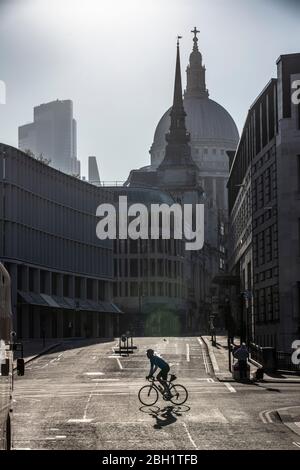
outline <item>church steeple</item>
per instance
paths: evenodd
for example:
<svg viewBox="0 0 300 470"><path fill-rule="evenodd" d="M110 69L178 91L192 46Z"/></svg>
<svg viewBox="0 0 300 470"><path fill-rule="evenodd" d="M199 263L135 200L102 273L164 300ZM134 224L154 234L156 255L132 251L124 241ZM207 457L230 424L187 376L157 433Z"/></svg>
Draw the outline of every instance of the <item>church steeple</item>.
<svg viewBox="0 0 300 470"><path fill-rule="evenodd" d="M198 48L198 39L197 35L200 31L195 27L191 32L194 34L193 41L193 50L190 56L189 64L186 70L187 76L187 86L185 92L185 98L194 97L200 98L204 98L209 96L208 90L206 89L205 76L205 72L206 70L204 65L202 65L202 56Z"/></svg>
<svg viewBox="0 0 300 470"><path fill-rule="evenodd" d="M170 113L171 121L169 133L165 135L167 143L166 148L165 157L160 166L160 168L171 166L196 166L191 156L191 149L189 144L190 136L186 129L185 119L186 115L183 104L182 90L181 73L180 60L179 41L180 35L177 40L177 53L176 62L175 81L174 88L173 105Z"/></svg>
<svg viewBox="0 0 300 470"><path fill-rule="evenodd" d="M186 143L190 141L190 137L186 130L185 121L186 114L184 109L183 102L182 91L181 72L180 59L179 40L181 37L179 36L177 40L177 49L176 64L175 79L174 88L173 105L170 114L171 120L170 131L166 138L168 142L175 142Z"/></svg>

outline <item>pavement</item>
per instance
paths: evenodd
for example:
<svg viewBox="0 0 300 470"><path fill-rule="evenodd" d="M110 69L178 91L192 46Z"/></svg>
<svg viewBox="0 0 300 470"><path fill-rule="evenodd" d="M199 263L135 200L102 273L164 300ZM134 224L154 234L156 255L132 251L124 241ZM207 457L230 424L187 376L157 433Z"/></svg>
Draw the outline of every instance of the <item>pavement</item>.
<svg viewBox="0 0 300 470"><path fill-rule="evenodd" d="M229 363L227 341L227 336L217 336L216 345L213 347L210 335L201 337L206 344L214 372L214 374L219 380L236 382L232 377L232 374L229 370ZM266 383L300 383L300 374L277 371L273 373L269 372L268 373L264 372L264 378L259 382ZM250 368L250 377L252 381L257 368L255 361L249 362ZM239 340L235 339L235 344L239 344ZM233 362L237 362L234 358Z"/></svg>
<svg viewBox="0 0 300 470"><path fill-rule="evenodd" d="M300 409L300 384L283 382L275 384L265 383L242 383L227 381L225 373L221 381L215 374L215 364L202 337L191 337L137 338L134 343L139 348L127 357L113 353L118 345L117 341L69 341L31 361L26 367L25 376L15 376L13 422L14 434L13 445L15 449L78 449L127 450L144 449L148 450L255 449L289 449L300 450L300 439L293 429L282 420L283 413L288 411L292 419L289 423L296 424L299 417L295 412ZM175 405L161 397L153 406L144 406L139 402L138 393L141 387L147 384L145 377L149 371L149 361L145 355L148 348L157 350L171 366L171 372L177 375L176 383L182 384L187 388L189 395L187 402L182 405ZM220 346L214 354L219 368L218 374L222 373L221 354L225 357Z"/></svg>
<svg viewBox="0 0 300 470"><path fill-rule="evenodd" d="M22 341L23 347L23 356L25 364L30 362L40 356L60 346L63 340L54 340L46 340L45 342L41 340L34 340L28 341L24 340ZM17 350L14 355L14 367L16 366L16 362L17 358L21 357L21 351Z"/></svg>

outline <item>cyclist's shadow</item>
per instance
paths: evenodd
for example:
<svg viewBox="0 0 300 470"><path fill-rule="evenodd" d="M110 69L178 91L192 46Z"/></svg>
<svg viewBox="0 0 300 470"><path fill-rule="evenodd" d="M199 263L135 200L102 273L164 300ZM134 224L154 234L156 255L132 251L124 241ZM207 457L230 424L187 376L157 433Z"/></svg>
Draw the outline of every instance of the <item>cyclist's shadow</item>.
<svg viewBox="0 0 300 470"><path fill-rule="evenodd" d="M154 426L155 429L161 429L166 426L173 424L177 421L177 416L182 416L182 413L177 409L179 408L171 405L169 405L164 408L160 409L156 412L152 410L151 416L155 418L156 419L156 423Z"/></svg>

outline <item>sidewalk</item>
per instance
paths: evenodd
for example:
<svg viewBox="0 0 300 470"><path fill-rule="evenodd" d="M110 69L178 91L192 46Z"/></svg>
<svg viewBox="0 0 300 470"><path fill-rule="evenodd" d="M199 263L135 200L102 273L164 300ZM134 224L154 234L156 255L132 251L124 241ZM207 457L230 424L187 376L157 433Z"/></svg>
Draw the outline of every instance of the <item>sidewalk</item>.
<svg viewBox="0 0 300 470"><path fill-rule="evenodd" d="M235 381L233 378L228 366L229 362L228 355L227 340L227 336L217 336L216 346L212 346L211 337L209 336L201 336L206 345L208 349L209 354L214 371L215 376L221 381ZM268 374L264 373L264 378L261 382L280 383L278 382L289 383L300 383L300 376L292 373L283 373L276 371L278 372L270 373ZM250 378L256 372L257 368L253 363L249 362L250 368ZM236 343L239 344L239 340L236 340ZM233 362L232 355L231 357Z"/></svg>
<svg viewBox="0 0 300 470"><path fill-rule="evenodd" d="M58 340L52 340L50 339L45 341L45 343L41 340L22 341L23 347L23 355L25 364L50 351L56 348L61 345L61 342L58 342ZM14 354L14 367L16 367L16 360L21 357L21 351L17 350Z"/></svg>
<svg viewBox="0 0 300 470"><path fill-rule="evenodd" d="M289 407L278 409L277 412L282 422L288 427L295 433L300 436L300 406L291 406L293 407Z"/></svg>

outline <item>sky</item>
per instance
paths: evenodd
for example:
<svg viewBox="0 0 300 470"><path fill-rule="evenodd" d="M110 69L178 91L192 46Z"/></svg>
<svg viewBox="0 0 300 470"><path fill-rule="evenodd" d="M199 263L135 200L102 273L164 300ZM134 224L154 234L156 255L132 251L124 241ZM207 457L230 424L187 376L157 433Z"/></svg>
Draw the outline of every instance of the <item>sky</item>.
<svg viewBox="0 0 300 470"><path fill-rule="evenodd" d="M17 147L18 126L32 121L34 106L57 99L72 99L74 106L74 116L77 121L78 157L82 163L82 174L87 175L87 155L96 155L101 179L105 181L125 181L130 170L149 164L150 158L149 152L156 126L161 116L172 104L176 48L176 36L181 35L181 59L183 86L186 84L185 70L192 47L192 29L196 26L200 30L199 45L207 71L206 82L211 98L225 107L232 116L241 132L248 109L270 78L276 76L276 61L280 54L300 52L300 1L295 0L0 0L0 80L6 83L6 104L0 104L0 141Z"/></svg>

